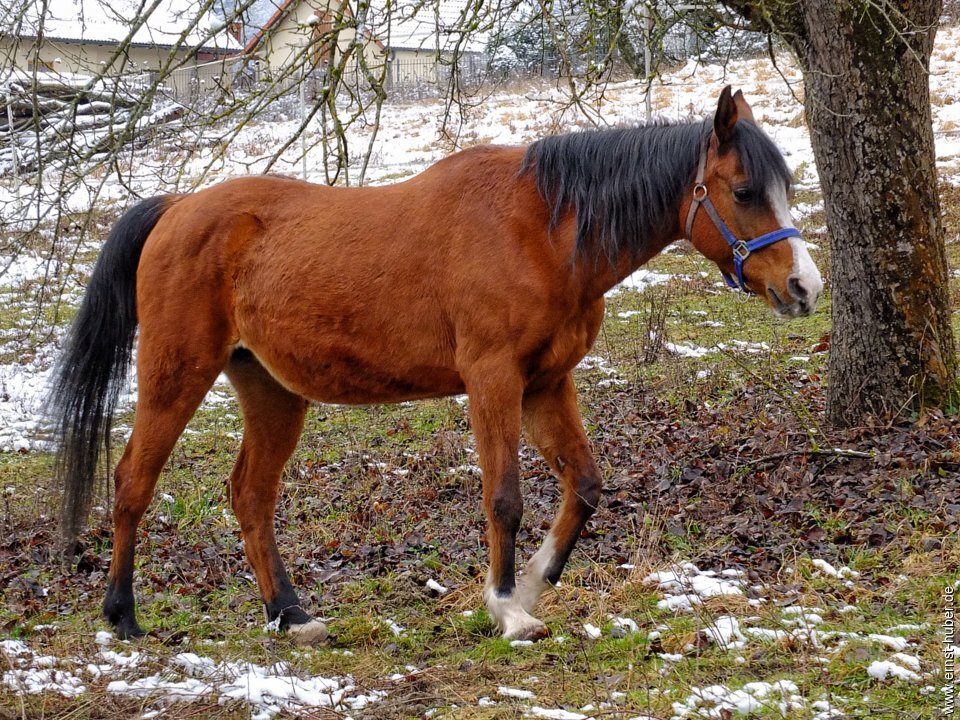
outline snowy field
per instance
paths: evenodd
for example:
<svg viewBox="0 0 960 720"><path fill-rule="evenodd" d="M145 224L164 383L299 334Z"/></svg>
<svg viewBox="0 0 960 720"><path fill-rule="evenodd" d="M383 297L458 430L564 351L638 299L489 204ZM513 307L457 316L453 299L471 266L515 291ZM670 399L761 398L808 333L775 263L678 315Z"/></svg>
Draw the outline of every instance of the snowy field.
<svg viewBox="0 0 960 720"><path fill-rule="evenodd" d="M798 68L784 55L775 69L767 58L730 62L725 66L694 63L666 73L653 89L652 106L656 114L671 118L709 115L721 88L728 83L743 90L757 118L781 148L796 176L798 188L816 190L818 179L801 106L802 82ZM590 127L637 123L644 119L644 88L641 82L613 83L583 106L571 106L562 92L547 85L528 86L490 96L467 112L453 127L461 147L483 143L526 144L545 134ZM0 452L26 452L44 448L41 406L50 367L55 357L59 328L35 328L31 317L0 328L0 352L8 361L0 365ZM200 152L185 163L185 174L170 168L163 147L145 149L133 164L129 184L144 196L193 185L198 187L262 170L273 150L292 136L300 120L256 123L242 129L223 157L213 148ZM450 140L440 138L445 106L440 100L386 105L367 176L371 184L395 181L417 173L457 148ZM938 33L930 81L938 163L943 177L960 186L960 88L955 81L960 71L960 30L949 26ZM0 279L0 300L12 305L25 286L39 281L51 270L50 258L23 254L2 260ZM109 176L77 190L66 204L75 213L112 205L121 209L130 203L127 189ZM319 168L323 155L308 131L311 148L305 164L300 161L298 143L273 171L302 177L302 167ZM0 185L0 201L9 212L27 189L9 181ZM625 281L623 288L641 291L651 283L669 280L643 270ZM821 202L807 203L794 206L794 219L803 230L814 230L803 219L822 210ZM349 134L351 152L357 156L370 143L369 131L354 125ZM68 285L67 302L77 302L83 289L76 284ZM671 349L681 355L704 354L704 349L679 346ZM16 349L29 338L31 351L20 356ZM213 392L209 401L222 401L224 395ZM320 170L306 177L320 182ZM40 335L50 335L48 342L38 342Z"/></svg>

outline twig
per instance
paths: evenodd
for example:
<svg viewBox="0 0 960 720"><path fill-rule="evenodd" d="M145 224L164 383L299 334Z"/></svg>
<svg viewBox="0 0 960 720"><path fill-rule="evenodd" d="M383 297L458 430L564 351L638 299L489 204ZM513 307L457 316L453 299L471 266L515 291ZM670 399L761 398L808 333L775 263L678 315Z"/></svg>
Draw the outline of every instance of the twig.
<svg viewBox="0 0 960 720"><path fill-rule="evenodd" d="M813 456L846 457L868 459L874 459L875 453L871 451L862 451L842 448L820 449L801 448L796 450L782 452L764 456L756 460L750 461L746 461L742 464L749 466L767 465L774 462L792 457L801 456Z"/></svg>

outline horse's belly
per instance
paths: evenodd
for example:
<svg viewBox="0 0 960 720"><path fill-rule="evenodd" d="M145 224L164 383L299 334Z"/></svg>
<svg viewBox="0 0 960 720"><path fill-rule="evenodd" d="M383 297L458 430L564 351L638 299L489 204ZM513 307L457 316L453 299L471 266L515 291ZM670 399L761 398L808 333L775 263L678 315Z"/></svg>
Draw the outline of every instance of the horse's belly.
<svg viewBox="0 0 960 720"><path fill-rule="evenodd" d="M256 355L272 375L291 391L316 402L354 404L389 403L464 393L464 384L459 374L452 369L434 364L405 364L398 362L387 353L371 354L343 350L312 353L294 350L283 353L267 351L261 354L254 349Z"/></svg>

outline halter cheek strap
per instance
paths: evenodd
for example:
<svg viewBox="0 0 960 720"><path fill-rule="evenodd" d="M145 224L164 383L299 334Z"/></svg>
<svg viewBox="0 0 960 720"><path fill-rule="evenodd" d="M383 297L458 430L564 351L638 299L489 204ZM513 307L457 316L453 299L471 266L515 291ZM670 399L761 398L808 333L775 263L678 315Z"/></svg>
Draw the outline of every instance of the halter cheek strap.
<svg viewBox="0 0 960 720"><path fill-rule="evenodd" d="M752 294L745 283L743 275L744 264L752 252L790 237L801 237L800 231L792 227L785 227L746 241L740 240L734 235L718 213L708 196L708 190L704 182L706 161L709 144L709 137L702 146L692 200L687 216L685 231L685 238L692 241L692 231L695 218L700 205L704 208L718 230L732 249L736 282L727 272L720 270L728 286Z"/></svg>

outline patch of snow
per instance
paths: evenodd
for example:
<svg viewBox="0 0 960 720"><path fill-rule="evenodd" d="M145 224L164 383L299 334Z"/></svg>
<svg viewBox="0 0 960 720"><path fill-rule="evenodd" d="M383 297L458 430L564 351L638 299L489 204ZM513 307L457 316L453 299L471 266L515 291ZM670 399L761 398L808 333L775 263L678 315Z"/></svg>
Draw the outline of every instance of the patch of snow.
<svg viewBox="0 0 960 720"><path fill-rule="evenodd" d="M17 657L25 655L32 655L32 654L25 642L18 640L2 640L0 643L0 651L9 656Z"/></svg>
<svg viewBox="0 0 960 720"><path fill-rule="evenodd" d="M190 653L184 653L173 658L173 664L181 667L191 676L180 680L170 680L158 674L130 682L123 680L111 682L107 687L108 692L146 697L158 697L168 701L190 701L215 694L225 700L234 699L248 703L259 717L269 718L283 711L299 714L315 707L327 707L357 710L386 696L382 691L373 691L368 694L358 694L350 678L298 677L283 662L267 667L245 662L219 662Z"/></svg>
<svg viewBox="0 0 960 720"><path fill-rule="evenodd" d="M399 625L392 619L387 619L383 621L385 625L389 628L394 635L398 637L402 635L405 631L405 629Z"/></svg>
<svg viewBox="0 0 960 720"><path fill-rule="evenodd" d="M859 573L845 566L843 566L838 569L828 562L822 559L813 559L811 562L818 571L823 574L832 577L841 579L848 578L859 578Z"/></svg>
<svg viewBox="0 0 960 720"><path fill-rule="evenodd" d="M693 563L683 563L679 569L655 572L644 578L643 583L653 584L667 593L668 597L658 602L658 608L673 610L690 610L707 598L728 595L743 595L743 585L740 580L717 577L713 571L702 571Z"/></svg>
<svg viewBox="0 0 960 720"><path fill-rule="evenodd" d="M909 644L908 639L898 636L892 636L880 634L868 634L868 639L885 646L898 652L904 650Z"/></svg>
<svg viewBox="0 0 960 720"><path fill-rule="evenodd" d="M751 627L749 628L744 628L743 632L747 635L758 639L774 641L781 641L791 637L791 634L784 630Z"/></svg>
<svg viewBox="0 0 960 720"><path fill-rule="evenodd" d="M698 358L714 353L716 350L697 346L688 343L678 344L667 342L663 346L670 352L683 357Z"/></svg>
<svg viewBox="0 0 960 720"><path fill-rule="evenodd" d="M818 700L810 703L810 708L816 711L811 720L830 720L834 718L840 718L844 717L843 711L830 705L829 701L823 700Z"/></svg>
<svg viewBox="0 0 960 720"><path fill-rule="evenodd" d="M786 625L793 625L801 627L813 627L824 622L823 617L812 609L807 609L794 606L783 609L783 614L790 616L783 619L782 623Z"/></svg>
<svg viewBox="0 0 960 720"><path fill-rule="evenodd" d="M159 673L142 677L131 677L142 664L155 664L156 658L147 658L144 653L134 651L126 655L102 648L99 653L102 663L85 665L81 671L95 680L106 675L115 678L119 673L127 676L107 683L106 692L135 696L162 703L189 702L216 696L222 700L238 699L250 706L251 716L265 720L285 711L293 715L309 714L317 707L328 707L340 710L357 710L383 698L386 693L376 690L360 693L349 678L302 677L293 673L285 662L266 667L246 662L221 662L189 652L179 654L170 659L169 667ZM0 647L8 656L12 669L0 676L0 682L18 693L57 692L66 696L77 696L87 691L80 674L48 667L64 661L49 655L38 655L20 641L3 641Z"/></svg>
<svg viewBox="0 0 960 720"><path fill-rule="evenodd" d="M22 252L13 256L0 259L0 286L20 286L29 282L41 279L46 275L48 267L47 261L40 257L28 252Z"/></svg>
<svg viewBox="0 0 960 720"><path fill-rule="evenodd" d="M502 696L518 699L533 699L537 696L531 691L522 689L518 689L505 686L499 686L497 690L498 694Z"/></svg>
<svg viewBox="0 0 960 720"><path fill-rule="evenodd" d="M730 616L723 616L717 618L712 624L704 628L704 632L708 639L717 644L720 648L732 650L742 648L746 643L746 637L742 634L737 618Z"/></svg>
<svg viewBox="0 0 960 720"><path fill-rule="evenodd" d="M644 268L640 268L629 276L607 293L608 297L616 294L624 290L630 290L642 292L651 287L669 282L675 276L668 274L655 272Z"/></svg>
<svg viewBox="0 0 960 720"><path fill-rule="evenodd" d="M798 693L798 686L790 680L778 680L774 682L751 682L736 690L723 685L715 685L704 688L694 688L693 692L682 702L673 702L674 718L699 717L722 717L722 711L736 712L743 715L748 715L776 709L782 717L787 717L787 711L791 706L800 707L804 705L803 699Z"/></svg>
<svg viewBox="0 0 960 720"><path fill-rule="evenodd" d="M920 631L930 628L929 623L922 623L920 624L901 624L888 628L887 632Z"/></svg>
<svg viewBox="0 0 960 720"><path fill-rule="evenodd" d="M918 657L898 652L891 657L901 665L919 673L921 670L921 663Z"/></svg>
<svg viewBox="0 0 960 720"><path fill-rule="evenodd" d="M82 694L87 690L81 679L72 673L56 669L16 668L5 672L0 677L0 682L19 694L38 694L46 692L55 692L66 697L74 697Z"/></svg>
<svg viewBox="0 0 960 720"><path fill-rule="evenodd" d="M613 375L617 373L616 369L610 366L608 360L600 356L586 355L580 362L577 367L581 369L596 369L608 375Z"/></svg>
<svg viewBox="0 0 960 720"><path fill-rule="evenodd" d="M734 348L750 354L757 354L767 352L769 352L771 348L766 342L754 342L739 340L733 340L732 343ZM718 345L723 349L726 349L730 346L723 344Z"/></svg>
<svg viewBox="0 0 960 720"><path fill-rule="evenodd" d="M426 581L425 586L429 589L434 591L440 595L442 595L448 592L448 588L442 585L438 582L431 578Z"/></svg>
<svg viewBox="0 0 960 720"><path fill-rule="evenodd" d="M109 665L116 668L131 668L140 665L144 659L141 652L132 651L128 654L124 654L109 650L103 649L99 654L102 659Z"/></svg>
<svg viewBox="0 0 960 720"><path fill-rule="evenodd" d="M915 672L891 661L875 661L868 667L867 672L869 676L878 680L883 681L889 678L913 681L921 681L920 676Z"/></svg>
<svg viewBox="0 0 960 720"><path fill-rule="evenodd" d="M46 396L55 351L52 345L38 349L36 354L28 362L0 364L0 452L26 452L32 450L48 450L51 446L42 438L49 427L43 415L43 406Z"/></svg>

